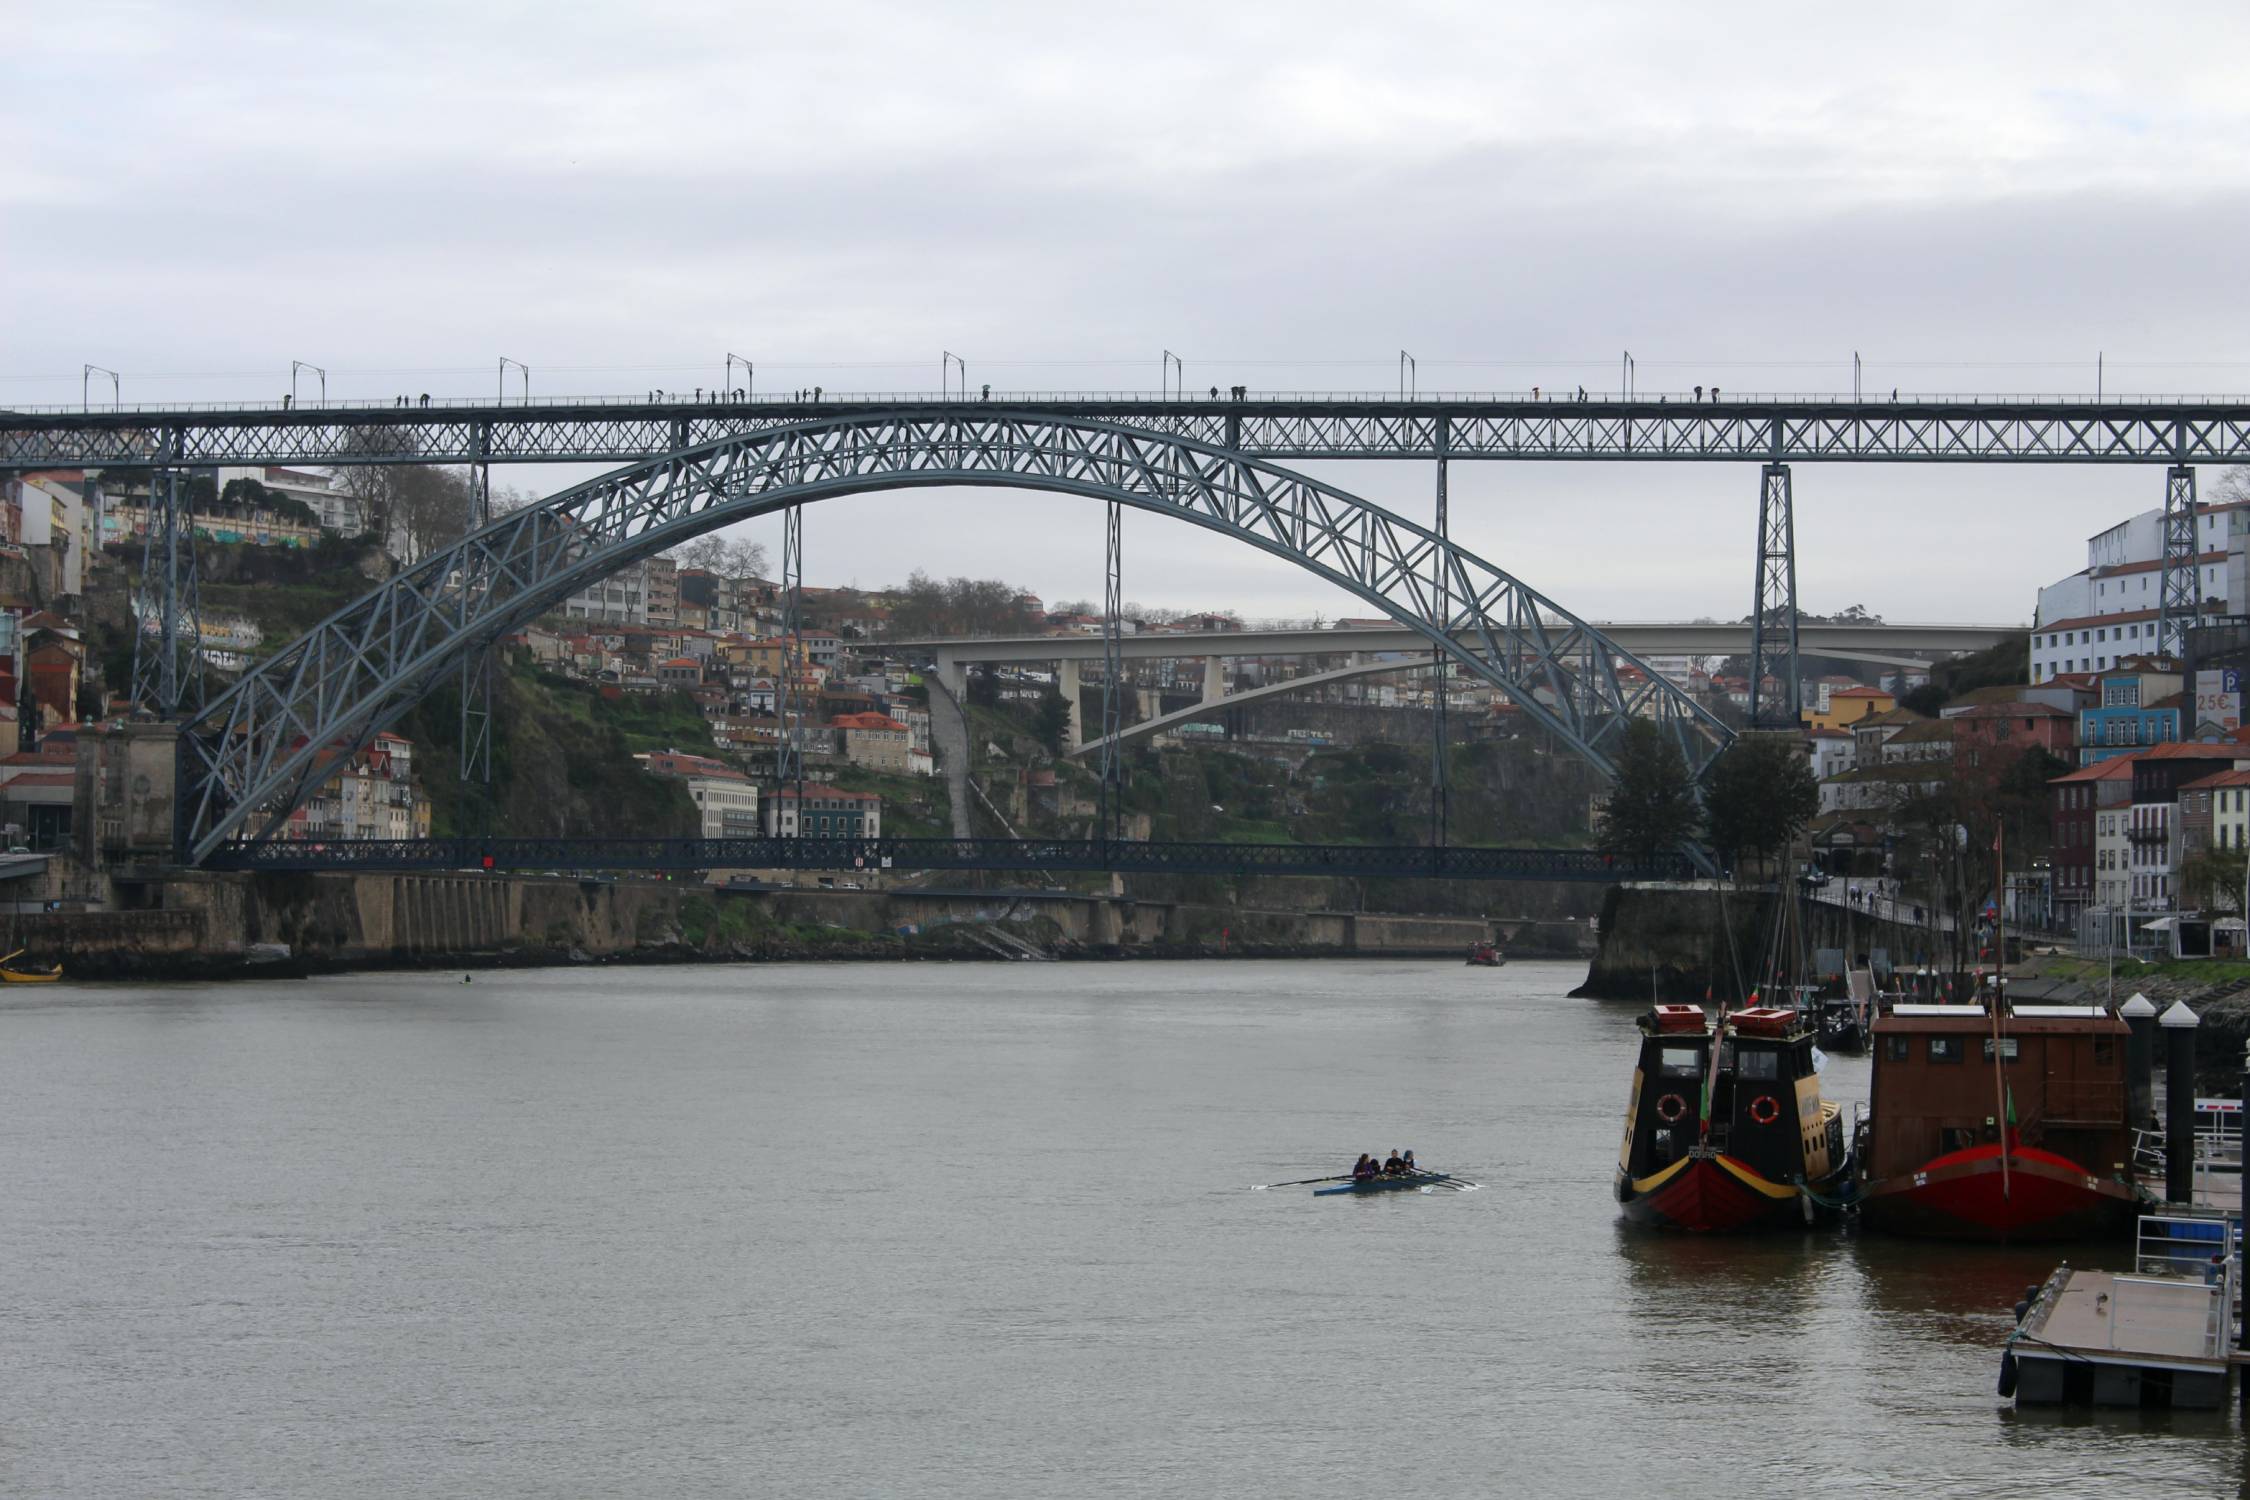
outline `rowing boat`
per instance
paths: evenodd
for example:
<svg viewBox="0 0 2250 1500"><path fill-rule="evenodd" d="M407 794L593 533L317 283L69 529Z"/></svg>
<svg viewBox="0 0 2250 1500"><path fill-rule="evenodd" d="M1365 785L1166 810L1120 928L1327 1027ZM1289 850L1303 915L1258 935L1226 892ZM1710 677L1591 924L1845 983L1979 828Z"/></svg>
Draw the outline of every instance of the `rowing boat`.
<svg viewBox="0 0 2250 1500"><path fill-rule="evenodd" d="M1454 1183L1455 1179L1449 1174L1433 1173L1418 1173L1411 1175L1381 1176L1359 1179L1333 1186L1314 1188L1314 1196L1322 1196L1415 1190Z"/></svg>
<svg viewBox="0 0 2250 1500"><path fill-rule="evenodd" d="M44 983L59 980L62 975L62 966L58 963L47 969L19 969L11 966L11 961L21 956L25 950L19 949L0 957L0 982L11 983Z"/></svg>

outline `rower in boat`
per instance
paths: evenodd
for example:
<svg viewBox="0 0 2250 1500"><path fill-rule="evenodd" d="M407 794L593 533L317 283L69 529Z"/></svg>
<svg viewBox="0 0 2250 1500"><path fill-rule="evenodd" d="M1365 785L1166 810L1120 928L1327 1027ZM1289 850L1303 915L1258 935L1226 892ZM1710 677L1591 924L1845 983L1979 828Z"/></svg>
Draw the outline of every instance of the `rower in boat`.
<svg viewBox="0 0 2250 1500"><path fill-rule="evenodd" d="M1370 1154L1363 1153L1353 1168L1351 1175L1354 1181L1370 1180L1377 1176L1379 1171L1378 1165Z"/></svg>
<svg viewBox="0 0 2250 1500"><path fill-rule="evenodd" d="M1398 1151L1394 1149L1393 1153L1384 1161L1382 1169L1385 1175L1399 1175L1407 1170L1406 1165Z"/></svg>
<svg viewBox="0 0 2250 1500"><path fill-rule="evenodd" d="M1401 1152L1403 1170L1410 1175L1416 1174L1419 1170L1416 1165L1413 1152L1409 1149Z"/></svg>

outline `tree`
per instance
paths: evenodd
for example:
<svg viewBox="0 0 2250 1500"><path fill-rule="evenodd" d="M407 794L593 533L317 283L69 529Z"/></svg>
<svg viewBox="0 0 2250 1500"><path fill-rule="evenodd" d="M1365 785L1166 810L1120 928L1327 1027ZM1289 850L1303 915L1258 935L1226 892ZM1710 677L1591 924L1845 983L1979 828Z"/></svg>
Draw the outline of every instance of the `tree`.
<svg viewBox="0 0 2250 1500"><path fill-rule="evenodd" d="M1744 733L1717 758L1708 775L1705 801L1707 836L1715 847L1734 858L1746 852L1771 857L1786 847L1819 810L1819 790L1801 741L1796 734Z"/></svg>
<svg viewBox="0 0 2250 1500"><path fill-rule="evenodd" d="M1060 692L1051 690L1039 698L1036 711L1035 731L1049 754L1061 755L1069 717L1069 705Z"/></svg>
<svg viewBox="0 0 2250 1500"><path fill-rule="evenodd" d="M764 544L745 538L729 539L717 533L706 533L671 550L669 554L680 566L701 569L720 577L738 581L763 577L769 563Z"/></svg>
<svg viewBox="0 0 2250 1500"><path fill-rule="evenodd" d="M940 637L1005 634L1029 629L1031 622L1023 591L1001 580L956 577L942 582L917 569L896 593L892 611L892 633L901 637Z"/></svg>
<svg viewBox="0 0 2250 1500"><path fill-rule="evenodd" d="M1628 725L1617 758L1617 775L1609 794L1603 821L1603 847L1643 859L1675 848L1696 835L1702 815L1695 802L1692 778L1677 741L1648 720L1635 719Z"/></svg>
<svg viewBox="0 0 2250 1500"><path fill-rule="evenodd" d="M2250 852L2240 847L2226 848L2206 847L2182 862L2179 880L2183 905L2191 905L2206 911L2220 910L2242 914L2244 900L2246 863L2250 863Z"/></svg>
<svg viewBox="0 0 2250 1500"><path fill-rule="evenodd" d="M384 537L387 548L409 564L461 538L472 523L473 491L465 470L429 466L406 469L392 479L389 500L389 528Z"/></svg>

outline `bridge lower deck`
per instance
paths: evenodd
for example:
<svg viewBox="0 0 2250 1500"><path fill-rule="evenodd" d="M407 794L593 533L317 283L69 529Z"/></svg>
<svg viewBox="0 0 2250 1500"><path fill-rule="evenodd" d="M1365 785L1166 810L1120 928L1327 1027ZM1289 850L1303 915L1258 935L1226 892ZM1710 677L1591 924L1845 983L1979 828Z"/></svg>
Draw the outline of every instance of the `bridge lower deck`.
<svg viewBox="0 0 2250 1500"><path fill-rule="evenodd" d="M1633 879L1677 879L1693 874L1684 855L1631 860L1590 849L1140 842L1115 840L749 838L575 839L441 838L422 840L271 841L224 846L204 862L204 868L261 872L481 870L485 871L736 870L789 869L871 872L966 870L1239 875L1314 875L1355 877L1612 882Z"/></svg>

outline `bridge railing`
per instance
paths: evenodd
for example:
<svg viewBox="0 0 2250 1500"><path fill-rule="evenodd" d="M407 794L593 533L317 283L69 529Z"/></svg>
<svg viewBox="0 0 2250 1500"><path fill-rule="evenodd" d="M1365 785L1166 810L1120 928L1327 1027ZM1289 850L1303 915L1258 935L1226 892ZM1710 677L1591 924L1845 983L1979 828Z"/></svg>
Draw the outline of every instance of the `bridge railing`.
<svg viewBox="0 0 2250 1500"><path fill-rule="evenodd" d="M817 402L791 391L720 395L709 390L493 398L408 394L402 406L399 396L318 401L152 402L120 406L77 403L16 404L0 408L0 415L126 417L139 415L306 414L349 412L548 410L579 408L656 409L990 404L994 405L1093 404L1219 408L1248 405L1323 403L1406 409L1444 405L1603 406L1807 406L1882 409L1911 406L2238 407L2250 404L2250 394L2210 393L1920 392L1858 396L1847 393L1726 390L1722 399L1698 398L1693 390L1567 393L1548 389L1431 391L1402 396L1394 392L1354 390L1261 390L1233 398L1223 386L1218 397L1192 389L1185 393L1118 390L995 390L988 396L943 395L926 391L823 391Z"/></svg>

